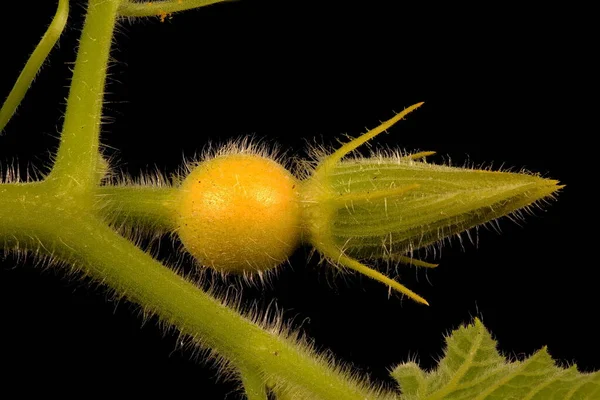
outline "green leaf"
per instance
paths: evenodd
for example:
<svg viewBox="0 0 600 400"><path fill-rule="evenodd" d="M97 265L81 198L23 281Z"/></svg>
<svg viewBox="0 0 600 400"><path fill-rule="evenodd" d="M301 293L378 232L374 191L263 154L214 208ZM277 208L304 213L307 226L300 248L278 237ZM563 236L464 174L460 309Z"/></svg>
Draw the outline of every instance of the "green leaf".
<svg viewBox="0 0 600 400"><path fill-rule="evenodd" d="M441 399L466 400L487 400L504 399L527 400L596 400L600 399L600 371L593 373L579 373L575 365L565 369L556 366L545 347L523 361L510 362L500 355L496 349L496 342L477 318L472 325L460 327L448 337L445 353L436 370L429 372L424 372L413 362L402 364L393 369L392 375L399 384L403 394L403 400L437 400Z"/></svg>

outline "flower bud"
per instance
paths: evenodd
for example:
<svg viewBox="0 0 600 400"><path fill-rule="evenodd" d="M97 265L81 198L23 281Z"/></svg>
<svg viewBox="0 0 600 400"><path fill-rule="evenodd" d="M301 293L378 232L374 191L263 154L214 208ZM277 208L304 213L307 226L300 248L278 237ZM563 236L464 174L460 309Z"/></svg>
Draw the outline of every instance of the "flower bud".
<svg viewBox="0 0 600 400"><path fill-rule="evenodd" d="M426 152L409 155L390 154L367 158L342 159L345 155L383 131L421 105L417 103L377 128L346 144L319 164L311 177L303 183L302 198L305 205L303 218L307 239L313 246L332 261L378 280L422 303L427 304L424 299L397 282L366 266L358 260L375 259L400 262L410 262L414 251L440 242L446 238L531 205L553 194L562 187L556 181L524 173L497 172L430 164L424 158L434 152ZM415 265L430 266L434 265L415 260Z"/></svg>

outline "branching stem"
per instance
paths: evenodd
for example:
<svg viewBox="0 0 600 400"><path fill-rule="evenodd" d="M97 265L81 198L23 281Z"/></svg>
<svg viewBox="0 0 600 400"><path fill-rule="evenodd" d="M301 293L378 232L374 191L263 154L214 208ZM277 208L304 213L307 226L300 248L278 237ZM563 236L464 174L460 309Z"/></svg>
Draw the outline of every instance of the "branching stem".
<svg viewBox="0 0 600 400"><path fill-rule="evenodd" d="M98 166L99 137L108 59L120 0L89 0L88 11L82 33L65 114L65 120L61 137L61 142L54 167L49 176L49 180L55 180L64 190L68 190L74 195L84 193L91 194L90 189L95 186Z"/></svg>

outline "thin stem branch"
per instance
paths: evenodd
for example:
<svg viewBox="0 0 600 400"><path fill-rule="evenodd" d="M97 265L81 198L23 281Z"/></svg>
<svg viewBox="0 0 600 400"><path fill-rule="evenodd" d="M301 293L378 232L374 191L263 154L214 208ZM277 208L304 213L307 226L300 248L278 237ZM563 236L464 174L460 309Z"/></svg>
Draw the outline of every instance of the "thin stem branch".
<svg viewBox="0 0 600 400"><path fill-rule="evenodd" d="M248 400L267 400L267 393L266 389L265 380L261 377L259 372L251 369L245 368L239 368L239 371L246 395Z"/></svg>
<svg viewBox="0 0 600 400"><path fill-rule="evenodd" d="M197 8L213 4L232 0L169 0L167 1L135 2L131 1L124 1L119 9L120 16L135 17L162 16L173 13Z"/></svg>
<svg viewBox="0 0 600 400"><path fill-rule="evenodd" d="M168 187L151 187L139 185L132 185L128 186L102 186L97 189L95 207L97 212L113 224L121 226L125 225L148 230L168 232L176 229L179 192L178 188Z"/></svg>
<svg viewBox="0 0 600 400"><path fill-rule="evenodd" d="M0 134L14 114L47 57L59 38L63 31L67 21L69 12L69 4L68 0L59 0L57 10L51 23L31 55L0 110Z"/></svg>
<svg viewBox="0 0 600 400"><path fill-rule="evenodd" d="M82 33L68 100L60 146L57 155L55 165L48 178L54 179L65 189L70 189L72 193L90 192L91 188L96 185L96 172L98 168L98 150L103 98L109 54L120 0L89 0L86 19Z"/></svg>

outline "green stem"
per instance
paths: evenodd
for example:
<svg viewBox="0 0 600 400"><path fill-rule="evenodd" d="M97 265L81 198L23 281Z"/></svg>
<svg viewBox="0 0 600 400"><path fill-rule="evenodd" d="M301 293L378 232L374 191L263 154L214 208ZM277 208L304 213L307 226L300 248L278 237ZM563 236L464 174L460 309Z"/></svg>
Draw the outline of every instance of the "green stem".
<svg viewBox="0 0 600 400"><path fill-rule="evenodd" d="M0 110L0 134L14 114L38 72L63 31L68 18L69 8L68 0L59 0L57 10L53 19L50 25L28 60L2 107Z"/></svg>
<svg viewBox="0 0 600 400"><path fill-rule="evenodd" d="M85 273L102 282L131 301L140 305L145 310L156 313L162 320L175 326L181 331L214 350L236 365L248 366L259 373L263 373L313 394L315 398L334 399L367 399L375 396L348 379L343 374L331 369L311 353L273 333L268 332L211 297L194 285L164 266L127 240L117 234L97 219L80 217L75 225L71 215L64 216L54 213L53 218L60 243L53 241L45 246L51 248L62 245L62 249L55 254L70 253L66 258L80 267Z"/></svg>
<svg viewBox="0 0 600 400"><path fill-rule="evenodd" d="M97 200L95 206L98 213L108 219L111 224L121 226L125 225L148 230L166 232L176 230L179 190L172 187L133 186L107 186L99 187L97 191Z"/></svg>
<svg viewBox="0 0 600 400"><path fill-rule="evenodd" d="M57 155L55 165L48 178L56 181L64 188L80 193L90 193L92 187L96 185L97 167L100 128L103 98L109 54L120 0L89 0L86 19L82 33L68 100L60 146Z"/></svg>
<svg viewBox="0 0 600 400"><path fill-rule="evenodd" d="M44 219L37 221L29 215L29 211L38 210L43 206L44 190L45 182L33 182L24 184L20 183L6 183L0 184L0 246L4 245L4 248L18 247L25 246L30 247L38 243L32 234L32 231L43 227Z"/></svg>
<svg viewBox="0 0 600 400"><path fill-rule="evenodd" d="M188 10L205 6L231 0L170 0L168 1L160 1L140 2L124 1L119 9L119 14L122 16L135 17L164 16L166 14Z"/></svg>
<svg viewBox="0 0 600 400"><path fill-rule="evenodd" d="M261 377L259 372L251 369L245 368L239 368L241 378L245 391L248 400L267 400L267 393L266 389L265 380Z"/></svg>

